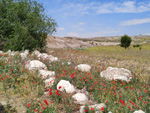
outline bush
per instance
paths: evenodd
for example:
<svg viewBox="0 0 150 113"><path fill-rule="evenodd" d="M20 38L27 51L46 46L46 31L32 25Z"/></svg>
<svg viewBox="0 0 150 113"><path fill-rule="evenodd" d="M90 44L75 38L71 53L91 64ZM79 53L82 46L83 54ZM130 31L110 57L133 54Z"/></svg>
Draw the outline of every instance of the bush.
<svg viewBox="0 0 150 113"><path fill-rule="evenodd" d="M132 46L134 47L141 47L141 45L137 44L135 45Z"/></svg>
<svg viewBox="0 0 150 113"><path fill-rule="evenodd" d="M57 25L53 19L49 17L44 13L44 9L43 5L34 0L1 0L0 3L0 49L6 51L10 49L10 50L19 51L26 49L28 49L31 51L35 49L41 49L45 46L47 35L50 35L57 30L55 28Z"/></svg>
<svg viewBox="0 0 150 113"><path fill-rule="evenodd" d="M124 47L125 49L130 46L132 40L131 39L128 35L125 35L121 37L121 47Z"/></svg>

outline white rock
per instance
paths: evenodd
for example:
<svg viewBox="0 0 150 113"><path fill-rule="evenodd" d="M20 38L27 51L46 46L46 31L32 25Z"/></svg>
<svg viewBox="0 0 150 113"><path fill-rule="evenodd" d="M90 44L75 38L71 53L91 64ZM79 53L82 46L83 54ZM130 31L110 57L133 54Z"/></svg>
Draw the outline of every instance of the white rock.
<svg viewBox="0 0 150 113"><path fill-rule="evenodd" d="M112 113L110 110L108 113Z"/></svg>
<svg viewBox="0 0 150 113"><path fill-rule="evenodd" d="M0 51L0 54L4 54L3 51Z"/></svg>
<svg viewBox="0 0 150 113"><path fill-rule="evenodd" d="M13 51L9 50L6 52L8 54L12 52Z"/></svg>
<svg viewBox="0 0 150 113"><path fill-rule="evenodd" d="M29 50L25 50L24 52L25 54L29 54Z"/></svg>
<svg viewBox="0 0 150 113"><path fill-rule="evenodd" d="M71 65L71 62L67 62L67 66L68 65ZM62 64L62 65L66 64L64 61Z"/></svg>
<svg viewBox="0 0 150 113"><path fill-rule="evenodd" d="M12 52L9 52L8 55L13 56L17 55L16 54L13 50Z"/></svg>
<svg viewBox="0 0 150 113"><path fill-rule="evenodd" d="M90 72L91 66L87 64L82 64L78 65L74 68L77 69L82 72Z"/></svg>
<svg viewBox="0 0 150 113"><path fill-rule="evenodd" d="M45 80L45 85L46 89L48 87L50 87L54 84L55 78L53 77L50 78Z"/></svg>
<svg viewBox="0 0 150 113"><path fill-rule="evenodd" d="M145 113L145 112L141 110L137 110L137 111L132 112L134 113Z"/></svg>
<svg viewBox="0 0 150 113"><path fill-rule="evenodd" d="M109 67L108 68L100 73L100 76L106 78L108 80L120 80L128 82L132 79L131 72L128 70L123 68L119 68Z"/></svg>
<svg viewBox="0 0 150 113"><path fill-rule="evenodd" d="M50 77L48 78L53 77L55 76L55 72L53 71L41 70L39 70L39 76L43 77L41 78L45 78Z"/></svg>
<svg viewBox="0 0 150 113"><path fill-rule="evenodd" d="M37 50L36 50L31 54L33 55L37 55L42 54Z"/></svg>
<svg viewBox="0 0 150 113"><path fill-rule="evenodd" d="M52 62L58 61L58 58L51 55L45 54L47 53L41 53L43 54L39 54L37 55L39 59L42 58L43 59L47 59L51 61Z"/></svg>
<svg viewBox="0 0 150 113"><path fill-rule="evenodd" d="M74 102L78 104L86 104L88 101L88 97L83 93L77 93L72 96L72 97L75 101Z"/></svg>
<svg viewBox="0 0 150 113"><path fill-rule="evenodd" d="M50 56L49 54L48 59L52 62L58 61L58 58L51 55Z"/></svg>
<svg viewBox="0 0 150 113"><path fill-rule="evenodd" d="M71 62L67 62L68 65L71 65Z"/></svg>
<svg viewBox="0 0 150 113"><path fill-rule="evenodd" d="M40 57L44 59L47 59L48 57L49 56L45 53L41 53L43 54L38 54L38 57Z"/></svg>
<svg viewBox="0 0 150 113"><path fill-rule="evenodd" d="M33 69L38 70L43 69L47 69L46 65L43 63L37 60L33 60L31 61L27 64L26 65L25 67L29 69L30 70L35 70Z"/></svg>
<svg viewBox="0 0 150 113"><path fill-rule="evenodd" d="M58 84L57 85L57 90L64 91L65 89L66 93L71 93L75 92L75 87L68 81L64 80L60 80ZM61 88L60 89L60 87L61 87Z"/></svg>
<svg viewBox="0 0 150 113"><path fill-rule="evenodd" d="M20 53L20 55L22 58L22 59L26 58L29 53L29 52L30 51L26 50L22 53Z"/></svg>
<svg viewBox="0 0 150 113"><path fill-rule="evenodd" d="M89 109L94 108L95 111L99 113L100 112L102 107L106 108L105 107L107 106L103 103L99 103L101 104L96 104L89 106L88 105ZM86 106L80 106L80 113L85 113L84 111L84 107Z"/></svg>

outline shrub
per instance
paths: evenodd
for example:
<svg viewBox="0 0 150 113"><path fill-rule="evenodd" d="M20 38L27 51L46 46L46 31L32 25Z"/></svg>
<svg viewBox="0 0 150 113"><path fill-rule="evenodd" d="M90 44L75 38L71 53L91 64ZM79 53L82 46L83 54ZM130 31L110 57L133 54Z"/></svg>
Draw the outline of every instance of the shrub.
<svg viewBox="0 0 150 113"><path fill-rule="evenodd" d="M132 38L127 35L125 35L121 37L121 47L124 47L125 49L130 46L132 40L130 39Z"/></svg>
<svg viewBox="0 0 150 113"><path fill-rule="evenodd" d="M30 51L36 49L41 49L45 46L47 35L50 35L57 30L55 28L57 25L53 19L49 17L44 13L44 9L43 5L34 0L1 0L0 3L0 49L2 49L5 51L9 50L20 51L25 49L29 49Z"/></svg>
<svg viewBox="0 0 150 113"><path fill-rule="evenodd" d="M141 45L137 44L135 45L132 46L134 47L141 47Z"/></svg>

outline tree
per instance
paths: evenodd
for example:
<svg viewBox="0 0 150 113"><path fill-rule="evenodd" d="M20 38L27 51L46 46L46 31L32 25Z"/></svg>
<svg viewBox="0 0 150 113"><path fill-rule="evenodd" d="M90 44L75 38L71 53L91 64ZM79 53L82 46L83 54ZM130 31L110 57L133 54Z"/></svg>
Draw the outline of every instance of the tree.
<svg viewBox="0 0 150 113"><path fill-rule="evenodd" d="M0 0L0 49L6 51L10 49L10 50L19 51L26 49L28 49L31 51L35 49L41 49L45 46L46 42L47 35L52 35L52 33L56 32L56 28L57 24L56 24L55 20L50 17L48 17L44 11L46 11L45 10L42 4L34 0Z"/></svg>
<svg viewBox="0 0 150 113"><path fill-rule="evenodd" d="M121 47L124 47L125 49L130 46L132 40L130 39L132 38L127 35L125 35L121 37Z"/></svg>

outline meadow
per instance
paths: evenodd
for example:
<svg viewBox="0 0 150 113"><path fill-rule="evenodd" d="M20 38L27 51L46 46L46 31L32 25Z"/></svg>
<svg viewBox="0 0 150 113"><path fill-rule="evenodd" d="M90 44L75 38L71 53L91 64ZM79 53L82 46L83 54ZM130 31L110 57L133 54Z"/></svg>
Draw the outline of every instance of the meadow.
<svg viewBox="0 0 150 113"><path fill-rule="evenodd" d="M39 59L47 66L49 70L55 71L56 74L55 79L56 77L53 87L45 88L44 80L39 76L37 76L38 72L36 71L30 71L25 68L26 61L30 59L38 59L37 56L28 55L28 58L22 59L20 55L10 56L6 54L1 54L0 57L0 102L2 102L4 108L0 109L3 113L4 110L7 113L58 113L79 113L80 105L74 103L75 100L71 98L73 94L68 94L65 92L61 92L56 89L57 83L62 79L70 81L73 85L79 89L85 89L88 93L88 97L90 102L86 104L85 111L87 113L96 113L94 108L91 109L87 106L97 103L103 103L107 106L100 110L101 113L106 113L110 112L115 113L132 113L137 110L141 110L145 112L145 113L149 113L150 109L150 51L150 44L143 44L141 49L135 47L135 48L131 45L129 49L125 49L118 46L100 46L87 48L75 49L46 49L47 53L58 57L59 61L50 63L48 60ZM129 83L122 81L108 81L100 77L100 72L104 70L109 66L123 68L130 70L132 74L132 79ZM79 64L89 64L92 68L89 73L81 72L75 69L75 66ZM71 62L71 65L70 65L66 62Z"/></svg>

